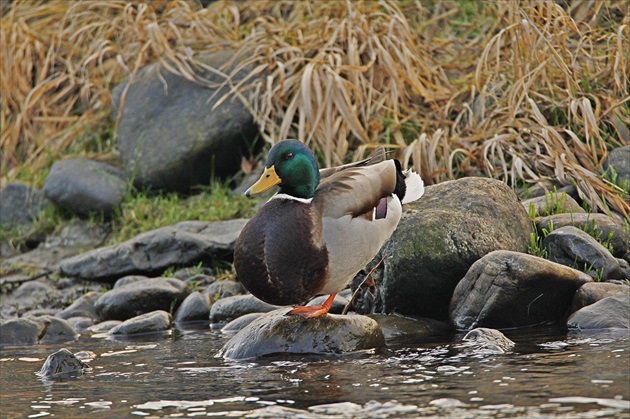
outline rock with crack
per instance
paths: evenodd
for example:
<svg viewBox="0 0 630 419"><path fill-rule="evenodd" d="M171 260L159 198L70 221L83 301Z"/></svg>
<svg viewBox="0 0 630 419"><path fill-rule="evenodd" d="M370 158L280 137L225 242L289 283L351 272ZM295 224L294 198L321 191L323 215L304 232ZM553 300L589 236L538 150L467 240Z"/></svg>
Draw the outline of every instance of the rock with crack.
<svg viewBox="0 0 630 419"><path fill-rule="evenodd" d="M593 280L590 276L580 271L541 258L526 254L506 251L495 251L485 256L474 264L456 288L450 304L450 321L456 328L468 330L477 327L501 328L529 326L544 323L553 323L565 321L575 293L584 284Z"/></svg>

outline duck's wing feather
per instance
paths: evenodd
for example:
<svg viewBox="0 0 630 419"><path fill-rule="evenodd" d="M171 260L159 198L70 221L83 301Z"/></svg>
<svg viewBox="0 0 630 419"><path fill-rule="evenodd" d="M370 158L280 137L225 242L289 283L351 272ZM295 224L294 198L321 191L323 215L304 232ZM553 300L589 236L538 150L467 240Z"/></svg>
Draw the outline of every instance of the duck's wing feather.
<svg viewBox="0 0 630 419"><path fill-rule="evenodd" d="M346 170L351 168L362 167L379 163L386 160L386 154L385 150L383 146L377 146L374 150L372 154L369 158L356 162L350 163L343 165L319 170L320 179L324 179L332 175L341 171Z"/></svg>
<svg viewBox="0 0 630 419"><path fill-rule="evenodd" d="M379 203L381 199L389 196L394 192L396 185L396 166L393 160L388 160L377 163L372 163L365 166L347 168L325 178L321 180L313 199L313 206L318 209L323 217L335 217L339 218L348 215L353 217L370 216Z"/></svg>

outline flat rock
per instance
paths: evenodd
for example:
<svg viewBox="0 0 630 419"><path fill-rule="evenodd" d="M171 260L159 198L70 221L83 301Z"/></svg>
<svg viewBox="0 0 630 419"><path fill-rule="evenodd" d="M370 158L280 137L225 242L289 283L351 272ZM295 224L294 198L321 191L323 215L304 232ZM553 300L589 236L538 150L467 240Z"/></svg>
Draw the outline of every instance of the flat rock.
<svg viewBox="0 0 630 419"><path fill-rule="evenodd" d="M89 365L79 359L66 348L63 348L58 351L48 356L45 362L37 375L41 377L50 377L67 374L80 374L90 369Z"/></svg>
<svg viewBox="0 0 630 419"><path fill-rule="evenodd" d="M610 236L610 243L613 249L612 254L618 258L623 256L629 249L629 238L624 228L611 217L604 214L592 213L573 213L571 214L558 214L537 219L536 224L539 234L544 235L544 230L549 231L567 226L574 226L600 237L605 242Z"/></svg>
<svg viewBox="0 0 630 419"><path fill-rule="evenodd" d="M456 288L450 304L450 321L456 328L466 330L478 327L501 328L518 327L557 322L565 320L575 292L584 284L592 281L591 277L580 271L528 254L505 251L495 251L485 256L474 264Z"/></svg>
<svg viewBox="0 0 630 419"><path fill-rule="evenodd" d="M95 310L101 320L126 320L144 313L160 310L170 311L172 309L176 309L189 293L188 289L183 281L173 278L148 278L113 289L101 295L95 304Z"/></svg>
<svg viewBox="0 0 630 419"><path fill-rule="evenodd" d="M570 312L572 313L582 308L592 304L604 298L620 294L630 294L630 286L627 284L617 284L605 282L589 282L581 286L575 294Z"/></svg>
<svg viewBox="0 0 630 419"><path fill-rule="evenodd" d="M215 104L230 90L228 85L219 90L208 88L165 70L157 63L145 67L135 75L130 85L128 80L119 84L113 91L113 119L117 120L123 92L126 91L117 134L117 145L127 172L134 174L135 184L140 187L184 192L197 185L207 185L213 176L222 177L231 176L239 170L242 156L248 156L258 134L258 130L253 118L245 106L237 99L228 99L214 109ZM216 69L233 57L233 51L224 50L195 58ZM225 80L207 71L200 75L220 85Z"/></svg>
<svg viewBox="0 0 630 419"><path fill-rule="evenodd" d="M44 193L46 197L56 204L79 215L86 216L92 213L100 213L109 217L121 204L127 190L127 176L122 170L105 163L82 158L58 161L54 163L44 185Z"/></svg>
<svg viewBox="0 0 630 419"><path fill-rule="evenodd" d="M223 347L217 356L229 359L243 359L259 357L272 354L318 354L322 355L337 354L384 347L385 343L383 334L376 321L366 316L354 315L328 315L306 320L300 316L286 315L290 309L283 308L263 315L252 322L229 340Z"/></svg>
<svg viewBox="0 0 630 419"><path fill-rule="evenodd" d="M153 333L166 331L172 327L172 316L168 312L161 310L151 312L140 315L127 320L109 330L109 335L127 335Z"/></svg>
<svg viewBox="0 0 630 419"><path fill-rule="evenodd" d="M21 183L13 182L8 184L0 190L0 226L4 226L31 225L38 215L46 206L50 204L41 191L31 186Z"/></svg>
<svg viewBox="0 0 630 419"><path fill-rule="evenodd" d="M384 271L381 280L375 280L378 310L362 307L366 312L394 313L443 319L448 318L448 305L455 287L473 263L491 251L501 249L525 252L533 229L531 220L513 191L502 181L484 178L465 178L427 187L424 196L417 201L407 205L397 229L376 258L379 262L383 258ZM354 308L358 310L364 305L360 301Z"/></svg>
<svg viewBox="0 0 630 419"><path fill-rule="evenodd" d="M93 250L65 260L60 265L60 271L63 275L97 281L112 282L121 277L134 274L152 275L161 273L171 266L188 265L200 262L209 262L214 258L231 254L236 240L247 221L242 218L228 221L210 222L192 221L184 222L143 233L126 242Z"/></svg>
<svg viewBox="0 0 630 419"><path fill-rule="evenodd" d="M543 240L543 245L547 251L547 258L552 261L584 271L595 279L603 280L614 279L622 279L623 275L618 261L605 247L583 230L573 226L565 226L556 229L547 235Z"/></svg>
<svg viewBox="0 0 630 419"><path fill-rule="evenodd" d="M211 323L215 326L222 326L231 321L245 314L254 313L267 313L280 307L262 301L250 294L228 297L216 301L211 307L210 318Z"/></svg>
<svg viewBox="0 0 630 419"><path fill-rule="evenodd" d="M64 319L68 319L72 317L85 317L94 320L99 319L95 308L95 304L102 294L103 293L92 291L80 297L69 306L57 314L56 316Z"/></svg>
<svg viewBox="0 0 630 419"><path fill-rule="evenodd" d="M206 321L209 321L210 309L210 302L208 296L200 293L196 291L187 296L177 310L174 317L174 322Z"/></svg>
<svg viewBox="0 0 630 419"><path fill-rule="evenodd" d="M630 316L627 314L630 313L630 294L624 293L605 298L595 303L585 307L572 314L567 321L568 328L585 330L592 329L630 329Z"/></svg>

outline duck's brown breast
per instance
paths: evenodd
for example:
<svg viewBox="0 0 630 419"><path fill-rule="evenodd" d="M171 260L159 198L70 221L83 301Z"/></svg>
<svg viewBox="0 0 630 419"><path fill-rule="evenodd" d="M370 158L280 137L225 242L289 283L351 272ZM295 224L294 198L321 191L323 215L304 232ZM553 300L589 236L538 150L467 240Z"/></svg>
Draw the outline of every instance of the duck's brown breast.
<svg viewBox="0 0 630 419"><path fill-rule="evenodd" d="M328 252L323 243L313 243L313 237L321 237L321 224L317 225L316 219L309 204L289 199L271 199L245 226L236 243L234 255L234 263L238 278L249 291L259 299L272 304L285 305L302 303L322 289L328 276Z"/></svg>

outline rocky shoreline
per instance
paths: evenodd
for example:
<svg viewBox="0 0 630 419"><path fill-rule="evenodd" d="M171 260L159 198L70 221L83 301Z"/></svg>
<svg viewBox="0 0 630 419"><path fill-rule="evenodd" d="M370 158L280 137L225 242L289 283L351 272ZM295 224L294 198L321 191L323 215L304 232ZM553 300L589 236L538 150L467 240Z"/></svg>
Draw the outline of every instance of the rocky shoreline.
<svg viewBox="0 0 630 419"><path fill-rule="evenodd" d="M250 149L256 144L240 103L226 101L214 111L224 117L219 131L206 129L217 124L216 116L200 115L188 105L182 115L188 128L195 126L194 144L174 146L169 136L171 119L158 112L179 107L177 100L200 90L194 83L180 83L177 97L160 96L159 70L152 68L140 73L128 90L118 134L123 170L85 159L70 159L55 163L42 190L14 182L0 190L1 224L29 224L46 205L57 205L82 216L95 212L104 216L102 226L79 221L53 236L27 238L31 251L18 254L5 243L0 247L3 267L1 303L0 346L72 341L82 334L116 337L146 333L163 333L172 329L174 323L200 322L237 333L221 352L224 357L248 357L277 352L337 353L384 346L384 330L416 336L452 330L497 329L556 324L575 329L606 328L629 328L630 292L630 255L627 229L621 216L585 212L577 188L569 186L560 191L529 190L533 198L523 201L502 181L471 176L426 187L425 197L407 207L397 230L372 263L353 280L352 287L341 294L331 313L351 312L347 317L334 315L314 322L283 316L284 310L253 298L237 280L220 280L209 266L217 260L231 263L234 243L246 221L241 219L217 222L188 221L143 233L125 242L103 247L109 231L107 219L120 204L125 188L134 173L137 186L187 192L200 182L207 182L210 172L199 172L199 162L211 156L225 174L236 173L243 148ZM609 164L621 178L630 180L629 145L610 152ZM152 131L151 144L143 143L137 132ZM11 266L29 267L29 272L11 270ZM311 342L308 350L295 342ZM253 341L259 344L254 350L246 346ZM150 125L150 129L139 126L141 120ZM115 101L120 101L121 91L115 93ZM226 114L237 118L226 122ZM158 115L148 120L142 115Z"/></svg>

